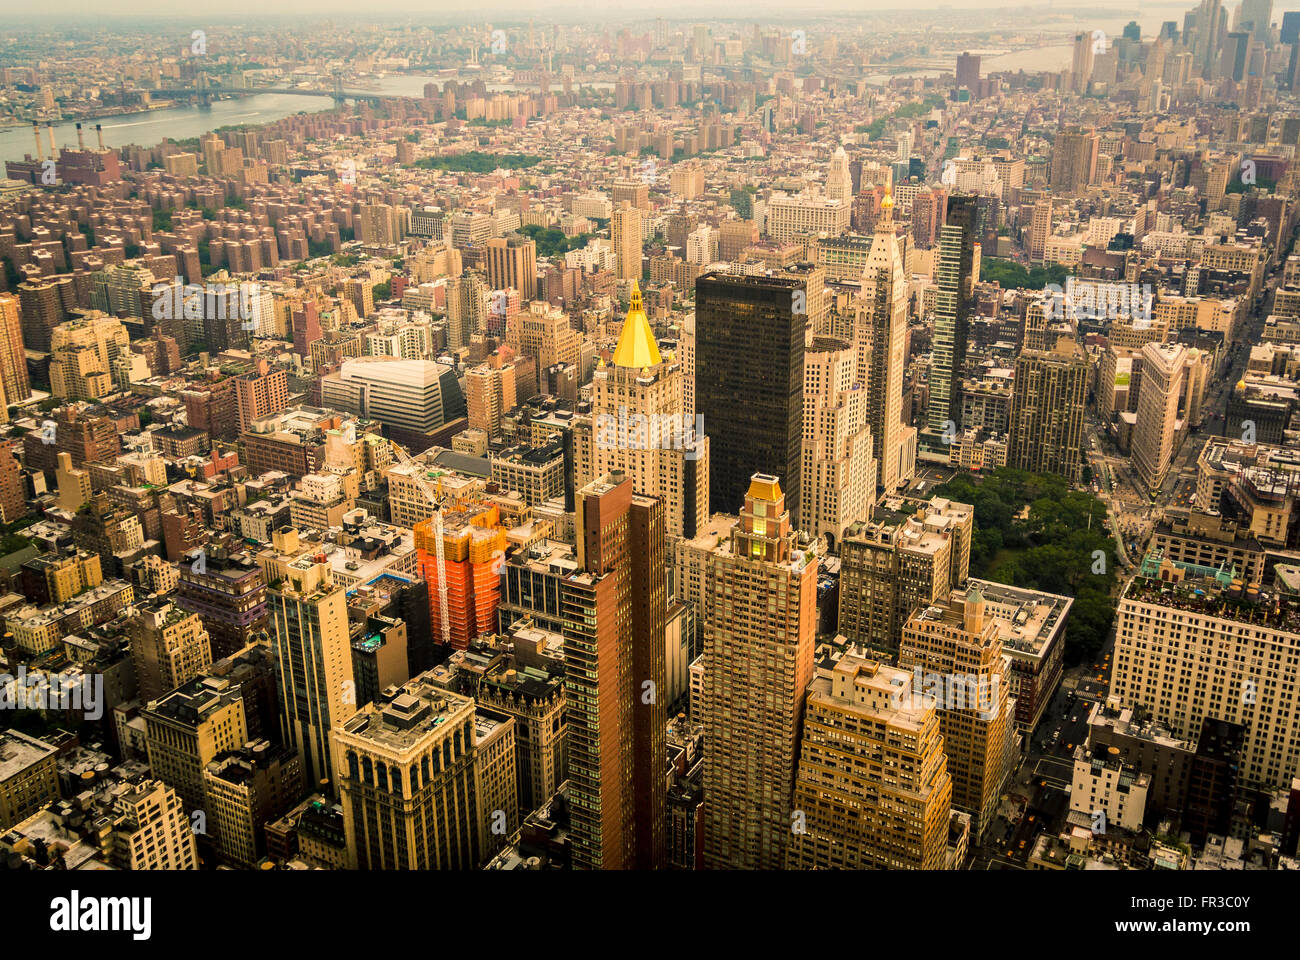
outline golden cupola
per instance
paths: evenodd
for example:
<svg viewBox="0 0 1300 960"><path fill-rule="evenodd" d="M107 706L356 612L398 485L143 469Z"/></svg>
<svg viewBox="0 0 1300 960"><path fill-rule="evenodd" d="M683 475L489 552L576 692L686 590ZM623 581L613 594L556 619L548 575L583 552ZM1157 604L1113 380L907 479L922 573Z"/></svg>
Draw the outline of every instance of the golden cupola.
<svg viewBox="0 0 1300 960"><path fill-rule="evenodd" d="M884 196L881 202L881 207L882 219L892 223L893 215L894 201L892 197L892 186L886 185Z"/></svg>

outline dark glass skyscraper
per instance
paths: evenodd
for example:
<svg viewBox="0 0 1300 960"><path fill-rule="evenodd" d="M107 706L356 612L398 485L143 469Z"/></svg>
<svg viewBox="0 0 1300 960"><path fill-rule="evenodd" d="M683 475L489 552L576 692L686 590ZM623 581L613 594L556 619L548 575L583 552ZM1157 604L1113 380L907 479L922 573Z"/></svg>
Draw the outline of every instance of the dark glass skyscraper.
<svg viewBox="0 0 1300 960"><path fill-rule="evenodd" d="M1280 43L1285 44L1294 44L1300 40L1300 12L1283 12L1280 31Z"/></svg>
<svg viewBox="0 0 1300 960"><path fill-rule="evenodd" d="M710 440L710 504L718 512L735 512L741 507L752 476L757 472L778 476L793 523L798 525L805 334L807 315L806 281L792 278L709 273L696 280L696 412L703 415L705 431Z"/></svg>
<svg viewBox="0 0 1300 960"><path fill-rule="evenodd" d="M946 457L953 433L960 430L960 392L967 349L970 305L973 288L973 255L977 224L977 197L955 194L948 199L946 222L940 230L934 324L929 381L929 401L925 425L920 438L923 450Z"/></svg>

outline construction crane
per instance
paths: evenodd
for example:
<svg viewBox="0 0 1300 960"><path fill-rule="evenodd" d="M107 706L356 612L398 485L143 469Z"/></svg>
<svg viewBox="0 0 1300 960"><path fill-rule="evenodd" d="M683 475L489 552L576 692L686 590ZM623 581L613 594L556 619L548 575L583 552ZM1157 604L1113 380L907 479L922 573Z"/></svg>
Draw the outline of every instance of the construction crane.
<svg viewBox="0 0 1300 960"><path fill-rule="evenodd" d="M413 466L412 476L434 506L433 521L433 532L437 571L437 586L443 646L450 647L451 644L443 538L443 523L440 490L436 491L421 474L421 468L398 443L389 441L401 464Z"/></svg>

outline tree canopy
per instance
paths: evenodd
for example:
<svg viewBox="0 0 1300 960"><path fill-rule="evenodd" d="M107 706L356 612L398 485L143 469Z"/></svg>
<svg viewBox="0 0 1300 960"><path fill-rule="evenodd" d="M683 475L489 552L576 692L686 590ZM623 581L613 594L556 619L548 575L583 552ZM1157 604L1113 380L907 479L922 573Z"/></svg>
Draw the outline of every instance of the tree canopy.
<svg viewBox="0 0 1300 960"><path fill-rule="evenodd" d="M526 169L540 163L544 158L535 155L519 153L493 154L480 151L470 151L442 156L419 158L413 165L418 168L446 170L455 172L490 173L498 169Z"/></svg>
<svg viewBox="0 0 1300 960"><path fill-rule="evenodd" d="M1089 493L1072 490L1064 478L1003 467L981 480L963 472L935 490L935 495L974 505L976 525L971 547L970 575L984 579L1074 597L1067 630L1066 657L1073 664L1092 659L1103 645L1116 613L1112 594L1117 581L1115 547L1107 521L1107 506Z"/></svg>

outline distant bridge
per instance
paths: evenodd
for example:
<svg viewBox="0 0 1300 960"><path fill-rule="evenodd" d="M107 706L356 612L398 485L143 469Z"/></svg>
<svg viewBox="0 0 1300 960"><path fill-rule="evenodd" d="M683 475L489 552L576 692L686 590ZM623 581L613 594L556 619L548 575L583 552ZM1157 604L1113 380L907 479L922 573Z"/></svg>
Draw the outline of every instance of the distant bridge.
<svg viewBox="0 0 1300 960"><path fill-rule="evenodd" d="M385 99L394 99L394 96L365 91L345 91L339 81L332 89L313 89L297 87L258 87L244 88L228 87L208 81L201 73L199 83L195 86L156 88L140 91L156 97L169 98L194 98L206 106L214 95L233 96L252 96L262 94L281 94L332 98L337 102L349 100L377 103Z"/></svg>

